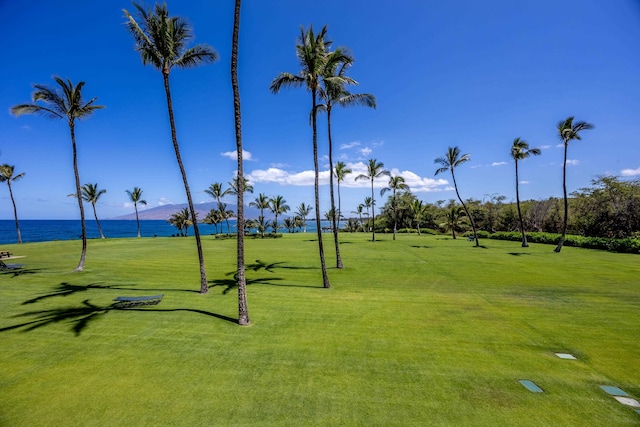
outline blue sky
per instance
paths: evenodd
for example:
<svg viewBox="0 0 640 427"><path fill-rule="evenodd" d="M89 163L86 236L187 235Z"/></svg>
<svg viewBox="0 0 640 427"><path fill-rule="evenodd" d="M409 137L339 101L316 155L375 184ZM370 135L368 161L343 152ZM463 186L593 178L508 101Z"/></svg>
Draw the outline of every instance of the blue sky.
<svg viewBox="0 0 640 427"><path fill-rule="evenodd" d="M434 159L456 144L473 159L456 170L461 195L482 200L498 194L515 199L514 167L508 151L517 136L542 149L542 155L521 163L521 197L538 199L562 195L562 152L556 132L557 123L571 115L596 125L569 147L568 191L588 186L593 178L606 173L636 180L640 175L640 54L640 3L634 0L442 1L327 0L322 3L284 0L243 2L239 62L244 144L247 154L245 168L257 192L283 196L292 208L303 202L313 204L313 161L309 115L310 95L303 89L285 89L275 96L268 91L271 80L282 71L299 72L294 49L301 25L319 30L326 23L335 46L347 46L357 58L350 75L361 84L351 92L368 92L377 96L378 109L358 108L335 110L332 122L335 159L344 161L355 171L342 185L343 212L350 212L371 193L367 182L353 180L370 157L382 162L394 174L402 174L416 196L427 202L455 198L449 175L434 176ZM78 219L77 203L66 195L74 192L70 138L66 123L33 116L12 117L10 106L30 101L33 83L53 85L52 75L85 82L84 97L107 107L76 125L81 183L96 183L107 191L98 204L98 215L104 219L133 212L125 190L141 187L149 207L187 201L172 147L161 74L155 69L143 66L124 24L123 8L133 11L130 1L0 1L0 25L4 30L0 127L0 163L8 163L27 175L13 186L20 219ZM204 191L212 182L230 182L235 170L232 92L229 73L233 1L168 1L169 13L186 17L193 27L197 42L212 45L221 57L216 63L189 70L173 70L171 78L178 137L195 203L211 201ZM322 171L321 206L324 213L329 204L326 117L319 117L319 143ZM0 220L14 217L5 184L0 189Z"/></svg>

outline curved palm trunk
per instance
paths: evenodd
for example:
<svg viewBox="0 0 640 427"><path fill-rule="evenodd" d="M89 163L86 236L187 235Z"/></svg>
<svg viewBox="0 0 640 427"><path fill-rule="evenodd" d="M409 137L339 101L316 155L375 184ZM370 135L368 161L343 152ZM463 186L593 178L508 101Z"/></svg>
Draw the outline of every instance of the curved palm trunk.
<svg viewBox="0 0 640 427"><path fill-rule="evenodd" d="M232 42L231 75L233 93L236 142L238 159L237 164L238 170L237 174L238 180L237 203L237 274L238 296L238 324L247 326L250 322L248 312L248 308L246 294L246 283L244 257L244 228L245 223L244 214L244 182L242 149L241 110L238 78L237 73L238 51L238 44L240 21L241 0L235 0L234 23Z"/></svg>
<svg viewBox="0 0 640 427"><path fill-rule="evenodd" d="M69 124L72 143L73 161L76 188L76 192L81 218L81 227L82 249L79 263L75 270L76 271L83 271L85 263L87 246L86 227L84 211L79 174L77 159L77 152L75 138L75 129L73 120L70 120Z"/></svg>
<svg viewBox="0 0 640 427"><path fill-rule="evenodd" d="M516 187L516 194L517 208L519 219L520 226L522 237L522 247L528 247L528 243L526 237L522 215L521 210L519 195L519 181L518 166L518 162L516 158L515 163Z"/></svg>
<svg viewBox="0 0 640 427"><path fill-rule="evenodd" d="M371 205L372 211L372 217L371 215L372 221L372 242L376 241L375 240L375 208L374 187L374 177L372 177L371 180L371 185L372 203L372 207Z"/></svg>
<svg viewBox="0 0 640 427"><path fill-rule="evenodd" d="M564 212L563 225L561 237L559 243L553 251L559 253L563 246L565 239L568 220L568 204L566 184L566 172L567 152L568 144L566 141L564 144L564 151L563 174L563 186L564 208Z"/></svg>
<svg viewBox="0 0 640 427"><path fill-rule="evenodd" d="M396 200L396 193L394 189L393 194L393 203L394 219L393 238L394 242L396 239L397 223L397 219Z"/></svg>
<svg viewBox="0 0 640 427"><path fill-rule="evenodd" d="M336 211L334 199L333 178L332 146L331 125L331 110L330 106L327 110L328 127L327 127L329 146L329 151L328 155L329 157L330 179L330 201L333 214L332 219L332 227L333 231L336 255L336 266L339 270L343 268L343 264L340 253L339 246L338 227L336 221L336 216L339 216L339 211Z"/></svg>
<svg viewBox="0 0 640 427"><path fill-rule="evenodd" d="M474 232L475 246L479 248L479 243L477 234L476 229L475 222L472 217L460 195L457 186L454 173L452 169L452 178L454 182L454 186L456 193L456 194L464 209L467 216L470 220L472 226L473 234ZM454 233L454 237L455 239L455 235Z"/></svg>
<svg viewBox="0 0 640 427"><path fill-rule="evenodd" d="M323 279L323 288L330 288L330 285L327 272L323 246L322 233L320 218L319 195L319 172L318 157L317 134L316 105L316 96L317 92L314 87L312 90L312 118L313 140L314 172L315 213L318 242L319 255L320 259Z"/></svg>
<svg viewBox="0 0 640 427"><path fill-rule="evenodd" d="M17 213L17 210L10 183L10 180L7 180L10 196L12 203L13 206L15 223L17 235L18 244L22 243L21 235Z"/></svg>
<svg viewBox="0 0 640 427"><path fill-rule="evenodd" d="M139 217L138 215L137 204L138 203L134 202L134 207L136 216L137 228L137 237L139 238L141 237L140 226Z"/></svg>
<svg viewBox="0 0 640 427"><path fill-rule="evenodd" d="M105 239L100 223L98 219L95 203L92 203L92 206L95 220L96 220L97 225L101 239Z"/></svg>
<svg viewBox="0 0 640 427"><path fill-rule="evenodd" d="M177 160L182 177L187 197L190 214L192 218L199 260L201 281L200 286L200 293L205 294L209 292L204 262L204 258L202 248L196 215L186 174L181 158L176 133L169 83L169 75L168 70L163 70L163 77L167 101L168 110L171 128L172 140Z"/></svg>

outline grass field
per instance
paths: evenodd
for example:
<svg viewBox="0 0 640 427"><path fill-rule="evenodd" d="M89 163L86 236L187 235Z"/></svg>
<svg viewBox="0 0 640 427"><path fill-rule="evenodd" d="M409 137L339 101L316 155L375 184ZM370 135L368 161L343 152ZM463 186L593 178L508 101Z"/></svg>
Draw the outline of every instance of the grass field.
<svg viewBox="0 0 640 427"><path fill-rule="evenodd" d="M551 246L533 245L523 250L516 242L482 241L483 247L441 236L399 235L395 242L386 234L373 244L364 234L341 234L345 270L329 269L332 289L323 289L314 234L295 234L276 239L246 241L250 327L237 326L237 291L234 285L235 241L216 241L209 235L203 240L211 294L200 295L195 245L192 238L90 240L85 272L73 273L81 250L79 241L6 245L1 248L25 256L22 271L0 273L0 426L143 425L244 425L248 426L347 425L628 426L640 424L640 414L599 389L599 385L615 385L640 400L640 258L636 256L565 247L558 255ZM111 305L114 297L161 294L165 295L160 305L117 310ZM544 393L531 393L518 382L526 378L544 389ZM328 266L336 265L329 234L325 235ZM560 360L553 352L572 353L578 360Z"/></svg>

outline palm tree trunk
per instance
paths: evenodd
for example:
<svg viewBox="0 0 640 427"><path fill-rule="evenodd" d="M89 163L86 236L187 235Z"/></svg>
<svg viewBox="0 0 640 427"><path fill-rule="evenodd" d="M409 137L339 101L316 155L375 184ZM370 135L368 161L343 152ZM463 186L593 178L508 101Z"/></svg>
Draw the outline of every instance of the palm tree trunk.
<svg viewBox="0 0 640 427"><path fill-rule="evenodd" d="M87 243L85 218L82 197L79 174L77 159L77 152L75 138L75 129L73 120L69 120L69 124L72 143L73 161L76 189L76 194L80 211L81 223L81 227L82 249L79 263L75 270L79 272L83 271L86 257Z"/></svg>
<svg viewBox="0 0 640 427"><path fill-rule="evenodd" d="M393 206L394 218L393 237L394 242L396 239L397 219L396 204L396 198L395 189L393 192Z"/></svg>
<svg viewBox="0 0 640 427"><path fill-rule="evenodd" d="M371 205L372 211L372 217L371 215L372 221L372 242L375 242L375 208L374 187L374 177L371 177L371 185L372 203L372 207Z"/></svg>
<svg viewBox="0 0 640 427"><path fill-rule="evenodd" d="M102 230L99 220L98 220L96 208L94 203L92 203L92 206L95 220L96 220L97 225L101 239L104 239L105 237Z"/></svg>
<svg viewBox="0 0 640 427"><path fill-rule="evenodd" d="M200 294L207 294L209 291L206 275L203 252L199 232L196 215L186 174L181 158L176 133L175 125L169 82L169 74L168 70L163 70L163 76L167 102L173 144L176 157L182 177L187 197L190 214L192 218L198 254L200 269L200 279L201 277L200 290Z"/></svg>
<svg viewBox="0 0 640 427"><path fill-rule="evenodd" d="M244 228L245 223L244 214L244 185L242 143L241 120L241 109L238 78L237 73L238 51L238 44L240 21L241 0L235 0L234 23L232 42L231 71L234 105L235 131L236 136L238 179L237 204L237 272L238 298L238 321L239 325L249 325L250 321L249 319L246 292L246 284L244 254Z"/></svg>
<svg viewBox="0 0 640 427"><path fill-rule="evenodd" d="M20 231L18 218L17 214L17 210L10 183L11 182L8 178L7 182L13 207L14 213L15 224L16 228L18 244L22 243L21 237L21 233Z"/></svg>
<svg viewBox="0 0 640 427"><path fill-rule="evenodd" d="M559 253L563 246L565 239L568 220L568 204L566 184L566 172L567 154L568 144L565 140L564 147L564 151L563 174L563 186L564 208L564 213L562 233L558 244L553 251Z"/></svg>
<svg viewBox="0 0 640 427"><path fill-rule="evenodd" d="M327 130L328 134L329 150L328 157L329 155L330 181L330 197L331 209L333 213L332 218L332 227L333 231L336 255L336 266L339 270L343 268L343 264L340 253L339 247L338 226L337 228L336 218L339 214L335 208L334 196L333 181L333 173L332 150L331 121L331 108L327 108L327 115L328 126Z"/></svg>
<svg viewBox="0 0 640 427"><path fill-rule="evenodd" d="M454 182L454 186L456 193L456 194L464 209L467 216L470 220L472 226L473 234L474 232L475 246L479 248L479 243L474 220L467 208L459 193L453 170L452 171L452 178ZM455 234L454 237L455 239Z"/></svg>
<svg viewBox="0 0 640 427"><path fill-rule="evenodd" d="M519 181L518 166L518 162L516 158L515 163L516 187L516 194L517 208L519 219L520 226L522 237L522 247L528 247L528 245L524 228L524 224L522 216L519 195Z"/></svg>
<svg viewBox="0 0 640 427"><path fill-rule="evenodd" d="M137 229L137 237L140 238L141 236L139 219L137 207L137 203L134 202L134 206L136 215Z"/></svg>
<svg viewBox="0 0 640 427"><path fill-rule="evenodd" d="M321 265L323 280L323 288L330 288L330 285L327 272L322 237L322 232L320 218L319 195L319 173L318 156L317 133L316 106L316 89L312 88L312 118L313 140L314 172L315 213L318 242L319 254Z"/></svg>

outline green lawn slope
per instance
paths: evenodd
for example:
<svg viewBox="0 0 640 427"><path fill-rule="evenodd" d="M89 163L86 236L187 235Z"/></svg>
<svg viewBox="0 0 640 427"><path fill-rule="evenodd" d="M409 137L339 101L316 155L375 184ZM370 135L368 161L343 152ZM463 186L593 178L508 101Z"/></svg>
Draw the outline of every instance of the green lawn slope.
<svg viewBox="0 0 640 427"><path fill-rule="evenodd" d="M329 268L332 289L323 289L314 235L308 233L246 242L250 327L237 326L237 291L234 285L235 240L203 240L210 294L200 296L196 249L192 237L90 240L85 272L73 273L81 250L78 240L4 246L0 249L26 256L22 270L0 273L0 426L141 425L223 425L254 426L345 425L628 426L640 424L640 414L599 389L599 385L615 385L640 400L640 260L639 256L565 247L558 255L547 244L521 248L518 242L482 240L480 249L463 239L453 240L444 236L380 235L374 244L363 234L340 234L344 269ZM160 305L118 309L112 305L114 297L165 294ZM527 378L545 391L532 394L518 382ZM572 353L578 360L560 360L554 352ZM328 266L335 266L334 253L327 249Z"/></svg>

